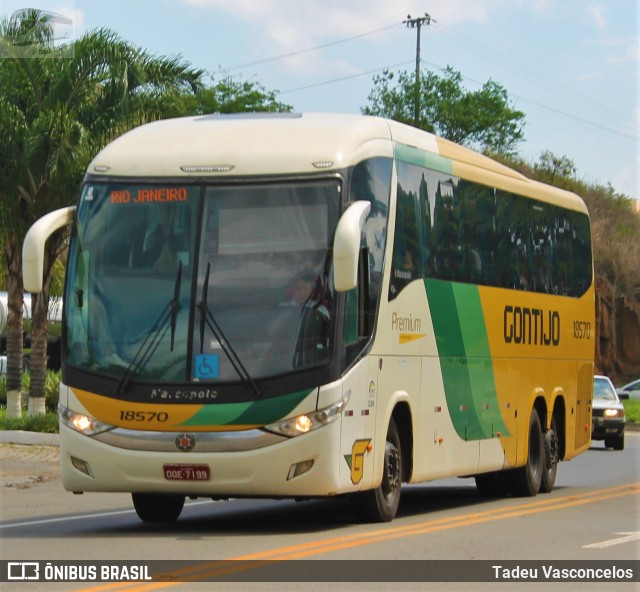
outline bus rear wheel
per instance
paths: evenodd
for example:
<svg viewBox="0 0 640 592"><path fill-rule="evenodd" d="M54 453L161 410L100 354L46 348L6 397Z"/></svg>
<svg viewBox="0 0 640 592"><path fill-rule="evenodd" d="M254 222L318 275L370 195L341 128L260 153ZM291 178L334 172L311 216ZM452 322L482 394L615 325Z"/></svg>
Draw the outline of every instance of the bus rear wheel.
<svg viewBox="0 0 640 592"><path fill-rule="evenodd" d="M180 515L184 505L185 500L185 496L141 493L132 493L133 504L138 517L144 522L167 523L174 522Z"/></svg>
<svg viewBox="0 0 640 592"><path fill-rule="evenodd" d="M544 441L541 424L537 410L533 408L530 419L528 441L528 456L526 464L522 467L510 471L509 478L509 487L511 492L514 496L531 497L535 496L540 490L543 476L546 466L545 460Z"/></svg>
<svg viewBox="0 0 640 592"><path fill-rule="evenodd" d="M392 417L389 425L386 438L382 482L376 489L356 493L351 495L351 502L354 513L362 522L387 522L393 520L397 512L401 494L402 472L402 453L400 439L395 422Z"/></svg>

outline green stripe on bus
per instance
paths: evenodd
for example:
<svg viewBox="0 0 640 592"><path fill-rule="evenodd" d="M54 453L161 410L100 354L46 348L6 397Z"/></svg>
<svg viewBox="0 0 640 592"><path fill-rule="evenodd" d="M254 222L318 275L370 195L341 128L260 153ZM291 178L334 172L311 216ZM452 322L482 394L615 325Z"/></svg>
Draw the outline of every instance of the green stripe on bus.
<svg viewBox="0 0 640 592"><path fill-rule="evenodd" d="M453 161L437 154L421 150L415 147L399 144L395 144L395 158L400 161L421 166L447 174L453 174Z"/></svg>
<svg viewBox="0 0 640 592"><path fill-rule="evenodd" d="M216 426L227 425L231 426L238 425L266 425L287 417L297 405L316 389L308 389L303 391L299 391L280 396L252 402L215 404L209 404L205 405L189 419L179 425L183 426L202 426L207 425Z"/></svg>
<svg viewBox="0 0 640 592"><path fill-rule="evenodd" d="M481 302L477 286L436 280L425 280L442 373L447 403L452 421L458 435L465 440L485 439L495 437L499 431L504 436L509 435L500 412L495 383L493 367Z"/></svg>

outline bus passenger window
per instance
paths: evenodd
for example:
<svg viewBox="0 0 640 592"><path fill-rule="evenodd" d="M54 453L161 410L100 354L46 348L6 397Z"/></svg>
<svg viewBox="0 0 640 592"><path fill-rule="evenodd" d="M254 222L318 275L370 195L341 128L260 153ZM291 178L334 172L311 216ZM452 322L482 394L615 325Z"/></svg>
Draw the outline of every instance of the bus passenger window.
<svg viewBox="0 0 640 592"><path fill-rule="evenodd" d="M390 299L395 298L402 289L412 281L421 277L422 262L420 252L421 241L419 232L416 195L412 193L404 194L399 188L397 209L393 256L390 284Z"/></svg>

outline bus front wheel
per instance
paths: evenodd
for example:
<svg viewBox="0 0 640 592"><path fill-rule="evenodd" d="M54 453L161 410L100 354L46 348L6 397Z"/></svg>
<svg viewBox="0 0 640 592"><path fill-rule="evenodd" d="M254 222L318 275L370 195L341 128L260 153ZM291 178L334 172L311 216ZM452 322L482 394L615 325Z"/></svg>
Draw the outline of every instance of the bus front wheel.
<svg viewBox="0 0 640 592"><path fill-rule="evenodd" d="M180 515L184 505L185 500L185 496L141 493L132 493L133 504L138 517L144 522L167 523L174 522Z"/></svg>
<svg viewBox="0 0 640 592"><path fill-rule="evenodd" d="M528 456L526 464L522 467L510 471L509 479L510 491L514 496L531 497L535 496L540 490L543 477L543 473L546 468L545 458L544 439L541 427L541 424L537 410L534 408L531 413L528 436Z"/></svg>
<svg viewBox="0 0 640 592"><path fill-rule="evenodd" d="M389 522L395 517L400 501L402 477L402 455L401 442L395 422L392 417L389 425L385 445L383 474L381 484L375 489L351 494L351 500L353 511L361 521L370 522Z"/></svg>

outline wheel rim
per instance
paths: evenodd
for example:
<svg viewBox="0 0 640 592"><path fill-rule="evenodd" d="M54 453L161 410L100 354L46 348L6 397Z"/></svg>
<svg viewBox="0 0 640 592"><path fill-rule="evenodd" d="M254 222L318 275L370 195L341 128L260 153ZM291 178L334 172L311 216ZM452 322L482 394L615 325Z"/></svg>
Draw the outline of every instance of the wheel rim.
<svg viewBox="0 0 640 592"><path fill-rule="evenodd" d="M540 431L536 429L535 424L531 426L529 438L530 443L529 458L529 464L532 477L535 481L539 476L541 477L544 466L543 460L544 450L544 443L542 440L542 435Z"/></svg>
<svg viewBox="0 0 640 592"><path fill-rule="evenodd" d="M547 467L550 471L557 465L559 457L559 444L557 436L554 430L550 429L545 438L545 458Z"/></svg>
<svg viewBox="0 0 640 592"><path fill-rule="evenodd" d="M390 503L400 486L400 458L399 451L395 445L390 442L386 442L385 451L385 456L384 473L381 487L383 495L386 501Z"/></svg>

